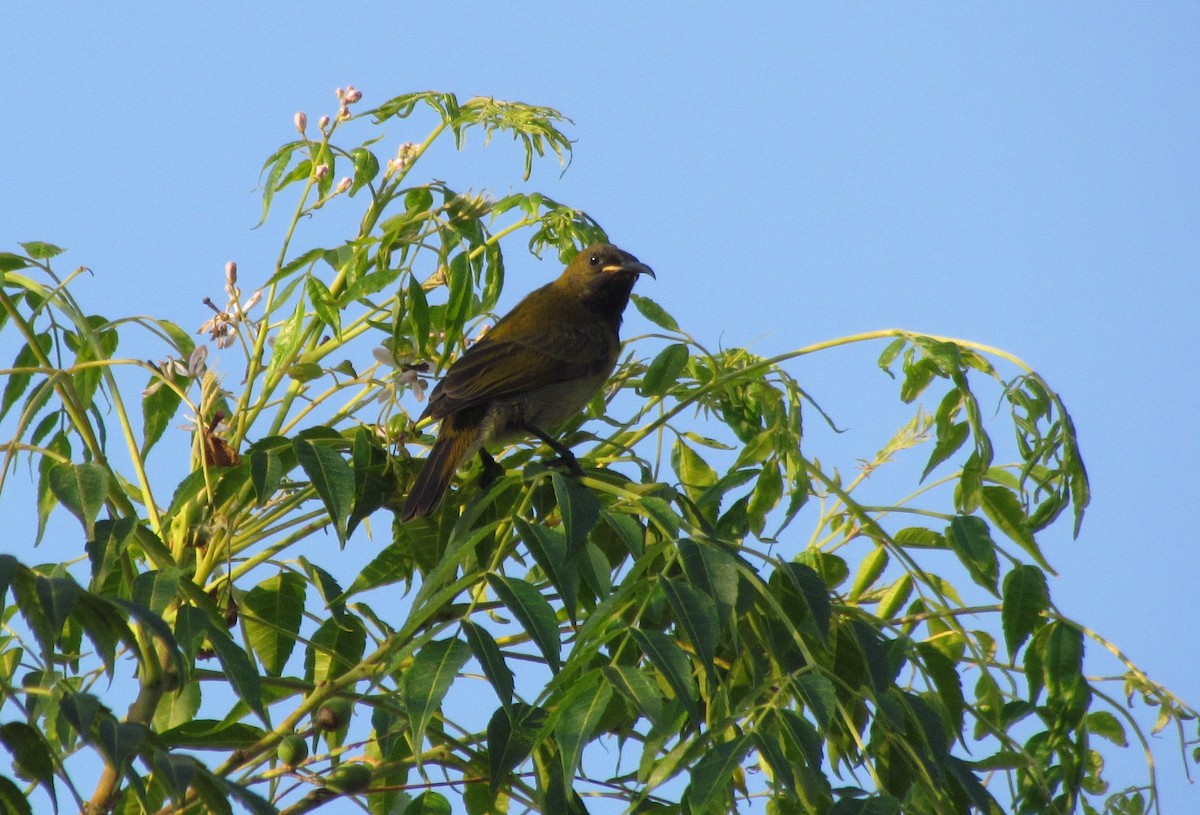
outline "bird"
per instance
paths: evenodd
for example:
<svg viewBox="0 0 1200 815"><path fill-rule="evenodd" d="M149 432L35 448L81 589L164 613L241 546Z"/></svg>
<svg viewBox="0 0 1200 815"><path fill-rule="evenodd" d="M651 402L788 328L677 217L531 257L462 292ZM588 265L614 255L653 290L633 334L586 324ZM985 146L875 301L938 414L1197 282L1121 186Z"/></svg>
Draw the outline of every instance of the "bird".
<svg viewBox="0 0 1200 815"><path fill-rule="evenodd" d="M651 268L626 251L602 242L580 251L557 279L531 292L456 360L430 394L429 401L418 422L429 419L441 422L437 437L410 490L400 513L401 522L428 515L440 504L459 466L478 453L483 464L483 484L493 480L504 470L485 449L485 445L510 443L532 435L552 448L561 463L578 476L582 471L572 453L548 432L580 413L614 371L620 350L619 328L635 282L641 275L656 276Z"/></svg>

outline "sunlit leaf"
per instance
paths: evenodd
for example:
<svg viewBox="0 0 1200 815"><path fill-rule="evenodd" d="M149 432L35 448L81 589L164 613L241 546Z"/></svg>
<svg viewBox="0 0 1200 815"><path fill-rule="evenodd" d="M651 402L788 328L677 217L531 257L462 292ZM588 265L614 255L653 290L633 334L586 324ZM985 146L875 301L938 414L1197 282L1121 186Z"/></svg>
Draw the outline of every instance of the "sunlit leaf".
<svg viewBox="0 0 1200 815"><path fill-rule="evenodd" d="M1021 565L1013 568L1005 578L1003 585L1002 625L1006 644L1011 657L1015 658L1017 651L1042 622L1042 614L1048 610L1050 605L1050 596L1044 573L1035 566Z"/></svg>
<svg viewBox="0 0 1200 815"><path fill-rule="evenodd" d="M590 740L613 694L612 688L597 672L590 681L580 681L562 702L556 716L554 731L559 747L564 778L573 778L584 748Z"/></svg>
<svg viewBox="0 0 1200 815"><path fill-rule="evenodd" d="M487 582L500 600L517 618L545 658L551 669L557 672L561 666L561 647L557 621L552 607L537 589L526 581L488 573Z"/></svg>
<svg viewBox="0 0 1200 815"><path fill-rule="evenodd" d="M262 581L242 597L242 618L245 623L249 642L267 674L273 676L281 675L296 643L303 615L306 584L302 576L290 571L283 571Z"/></svg>
<svg viewBox="0 0 1200 815"><path fill-rule="evenodd" d="M94 522L106 499L109 481L107 469L99 464L87 462L78 464L57 464L49 471L49 485L58 501L83 524L87 539L94 538Z"/></svg>
<svg viewBox="0 0 1200 815"><path fill-rule="evenodd" d="M945 539L968 571L975 583L996 594L999 566L995 545L991 538L986 522L975 516L957 515L945 530Z"/></svg>
<svg viewBox="0 0 1200 815"><path fill-rule="evenodd" d="M677 332L679 327L676 321L660 306L650 298L634 293L631 297L632 302L640 313L652 323L668 331Z"/></svg>
<svg viewBox="0 0 1200 815"><path fill-rule="evenodd" d="M409 667L404 673L402 688L402 697L405 710L408 714L415 750L419 748L428 724L438 711L445 696L458 673L472 654L467 644L456 639L430 641L418 651Z"/></svg>

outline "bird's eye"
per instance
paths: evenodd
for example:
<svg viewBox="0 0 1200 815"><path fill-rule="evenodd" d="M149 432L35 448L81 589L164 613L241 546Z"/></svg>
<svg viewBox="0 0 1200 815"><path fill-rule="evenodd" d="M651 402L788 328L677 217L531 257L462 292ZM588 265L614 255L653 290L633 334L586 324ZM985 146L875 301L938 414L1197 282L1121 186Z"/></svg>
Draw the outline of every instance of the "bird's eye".
<svg viewBox="0 0 1200 815"><path fill-rule="evenodd" d="M599 254L594 252L590 255L588 260L590 265L593 267L599 267L601 263L601 258Z"/></svg>

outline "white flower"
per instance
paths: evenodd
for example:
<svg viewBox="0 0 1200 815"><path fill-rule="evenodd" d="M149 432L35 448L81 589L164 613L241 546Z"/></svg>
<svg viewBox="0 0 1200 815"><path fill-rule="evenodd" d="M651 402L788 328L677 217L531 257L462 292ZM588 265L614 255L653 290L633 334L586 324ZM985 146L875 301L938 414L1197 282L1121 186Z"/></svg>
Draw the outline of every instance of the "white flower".
<svg viewBox="0 0 1200 815"><path fill-rule="evenodd" d="M426 385L419 375L428 370L429 364L425 362L400 363L389 349L377 346L371 353L377 362L394 370L385 380L375 400L381 403L397 399L405 388L409 388L419 402L424 401Z"/></svg>
<svg viewBox="0 0 1200 815"><path fill-rule="evenodd" d="M154 379L142 392L143 398L148 397L162 388L168 379L172 380L177 377L191 375L188 367L181 361L169 356L157 363L150 363L155 370Z"/></svg>

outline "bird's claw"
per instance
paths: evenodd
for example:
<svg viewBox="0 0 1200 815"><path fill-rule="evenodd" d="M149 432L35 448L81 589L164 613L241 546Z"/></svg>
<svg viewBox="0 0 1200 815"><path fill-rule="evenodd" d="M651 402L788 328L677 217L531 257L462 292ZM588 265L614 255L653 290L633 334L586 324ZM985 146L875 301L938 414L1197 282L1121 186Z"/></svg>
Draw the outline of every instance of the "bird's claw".
<svg viewBox="0 0 1200 815"><path fill-rule="evenodd" d="M554 467L559 466L563 467L576 477L582 477L584 473L583 469L574 455L568 452L566 452L545 461L544 464L549 467Z"/></svg>

